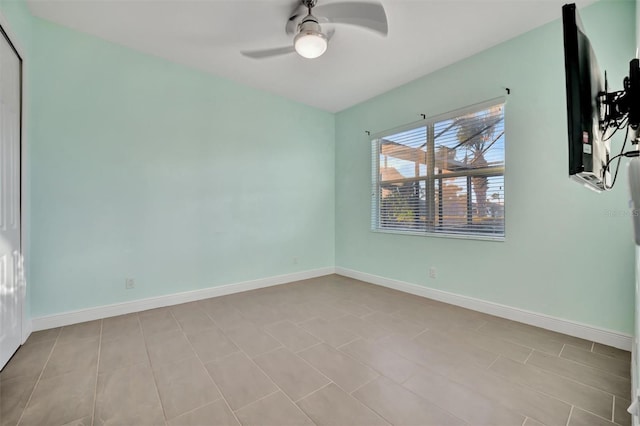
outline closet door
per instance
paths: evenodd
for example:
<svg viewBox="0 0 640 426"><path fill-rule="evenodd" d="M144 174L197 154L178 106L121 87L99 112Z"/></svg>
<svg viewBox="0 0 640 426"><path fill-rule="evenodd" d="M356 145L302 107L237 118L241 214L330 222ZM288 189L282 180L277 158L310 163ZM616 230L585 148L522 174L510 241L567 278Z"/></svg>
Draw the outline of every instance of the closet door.
<svg viewBox="0 0 640 426"><path fill-rule="evenodd" d="M23 296L23 275L22 271L20 191L21 187L21 86L22 60L5 33L0 30L0 369L4 366L21 344Z"/></svg>

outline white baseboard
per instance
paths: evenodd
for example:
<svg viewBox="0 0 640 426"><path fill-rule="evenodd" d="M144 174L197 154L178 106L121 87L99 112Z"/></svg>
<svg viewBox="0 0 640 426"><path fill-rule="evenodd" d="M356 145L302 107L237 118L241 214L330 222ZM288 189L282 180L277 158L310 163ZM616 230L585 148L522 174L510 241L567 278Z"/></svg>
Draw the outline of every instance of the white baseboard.
<svg viewBox="0 0 640 426"><path fill-rule="evenodd" d="M184 303L262 288L318 277L335 273L335 269L331 267L318 269L270 277L184 292L148 298L114 304L95 307L46 316L33 318L31 324L33 331L43 330L68 325L120 315Z"/></svg>
<svg viewBox="0 0 640 426"><path fill-rule="evenodd" d="M24 344L32 332L33 323L26 318L26 316L23 316L22 323L22 327L21 344Z"/></svg>
<svg viewBox="0 0 640 426"><path fill-rule="evenodd" d="M23 335L29 336L31 330L36 331L136 312L257 289L318 277L335 273L370 283L477 311L554 331L626 350L631 350L633 337L630 335L585 324L479 299L375 275L340 267L318 269L276 276L179 293L90 308L41 317L33 318L30 324L25 324Z"/></svg>
<svg viewBox="0 0 640 426"><path fill-rule="evenodd" d="M633 336L630 335L585 324L496 303L422 286L336 266L335 270L337 274L408 293L443 302L500 317L581 338L625 350L630 351L632 347Z"/></svg>

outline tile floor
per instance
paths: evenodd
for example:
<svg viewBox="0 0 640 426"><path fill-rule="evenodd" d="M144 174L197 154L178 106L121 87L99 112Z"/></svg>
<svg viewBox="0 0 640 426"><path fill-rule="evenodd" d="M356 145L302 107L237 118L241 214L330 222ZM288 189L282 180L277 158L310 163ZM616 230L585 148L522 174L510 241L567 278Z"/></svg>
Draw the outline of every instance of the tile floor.
<svg viewBox="0 0 640 426"><path fill-rule="evenodd" d="M630 353L612 348L334 275L301 282L33 333L0 374L0 425L277 425L533 425L561 426L631 424L626 411L630 393Z"/></svg>

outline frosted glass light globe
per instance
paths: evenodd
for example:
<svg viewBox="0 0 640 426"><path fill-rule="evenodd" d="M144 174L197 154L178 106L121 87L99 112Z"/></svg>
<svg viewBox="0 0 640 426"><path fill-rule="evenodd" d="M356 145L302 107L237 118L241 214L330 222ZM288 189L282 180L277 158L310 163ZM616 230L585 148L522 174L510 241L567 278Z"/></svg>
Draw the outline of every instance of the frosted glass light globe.
<svg viewBox="0 0 640 426"><path fill-rule="evenodd" d="M327 49L327 37L321 32L320 27L317 23L318 22L308 21L302 24L299 32L294 39L294 47L297 53L304 58L313 59L321 56Z"/></svg>

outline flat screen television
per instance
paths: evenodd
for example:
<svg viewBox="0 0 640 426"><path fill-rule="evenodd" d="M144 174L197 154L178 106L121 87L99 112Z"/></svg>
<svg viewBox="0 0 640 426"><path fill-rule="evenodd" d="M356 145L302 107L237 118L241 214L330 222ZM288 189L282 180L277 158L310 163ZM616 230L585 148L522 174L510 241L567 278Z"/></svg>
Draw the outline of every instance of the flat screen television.
<svg viewBox="0 0 640 426"><path fill-rule="evenodd" d="M596 191L602 191L609 188L611 177L609 171L605 170L610 154L610 142L604 138L604 133L601 129L601 123L603 119L599 97L604 90L602 74L589 40L585 33L578 13L575 4L567 4L562 7L566 85L569 147L569 175L573 179Z"/></svg>

